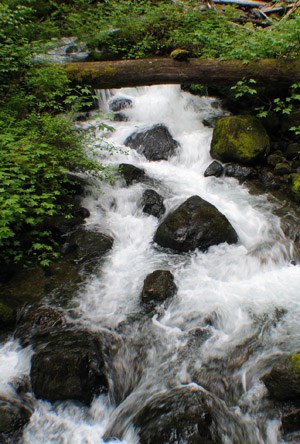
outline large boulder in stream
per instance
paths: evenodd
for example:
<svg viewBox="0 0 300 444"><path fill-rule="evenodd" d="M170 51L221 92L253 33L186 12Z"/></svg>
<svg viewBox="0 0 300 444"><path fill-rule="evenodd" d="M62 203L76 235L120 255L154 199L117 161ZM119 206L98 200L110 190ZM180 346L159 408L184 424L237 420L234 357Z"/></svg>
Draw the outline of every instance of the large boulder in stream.
<svg viewBox="0 0 300 444"><path fill-rule="evenodd" d="M105 334L95 333L85 331L61 330L49 334L44 339L44 344L41 343L32 359L31 374L32 389L36 397L51 401L76 400L89 405L95 395L107 392L109 387L107 372L107 361L108 357L107 340Z"/></svg>
<svg viewBox="0 0 300 444"><path fill-rule="evenodd" d="M164 302L176 294L177 288L174 282L174 278L171 272L167 270L156 270L151 273L145 278L142 291L141 296L142 303L150 308L154 307L156 305Z"/></svg>
<svg viewBox="0 0 300 444"><path fill-rule="evenodd" d="M280 401L297 400L300 396L300 352L293 355L285 356L277 360L276 364L272 368L268 373L262 376L262 380L268 389L270 396Z"/></svg>
<svg viewBox="0 0 300 444"><path fill-rule="evenodd" d="M192 196L165 218L158 228L154 237L154 241L163 247L169 248L179 252L186 252L198 248L202 251L206 251L210 246L225 242L231 244L237 242L238 238L235 231L225 216L212 205L198 196Z"/></svg>
<svg viewBox="0 0 300 444"><path fill-rule="evenodd" d="M218 120L215 126L212 139L210 153L213 158L225 162L235 162L247 165L252 164L264 158L269 153L270 147L270 142L269 137L263 126L259 120L253 116L245 115L224 117Z"/></svg>
<svg viewBox="0 0 300 444"><path fill-rule="evenodd" d="M174 155L176 150L179 145L172 137L168 129L164 124L158 124L147 130L140 130L134 133L127 138L124 143L127 146L138 151L139 153L144 155L147 159L153 161L166 160L173 155Z"/></svg>

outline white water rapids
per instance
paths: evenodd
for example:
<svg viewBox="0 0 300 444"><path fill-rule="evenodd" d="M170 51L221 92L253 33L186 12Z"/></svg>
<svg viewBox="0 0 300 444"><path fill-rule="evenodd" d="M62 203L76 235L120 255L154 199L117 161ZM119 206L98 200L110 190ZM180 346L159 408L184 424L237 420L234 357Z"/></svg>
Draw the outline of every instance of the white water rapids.
<svg viewBox="0 0 300 444"><path fill-rule="evenodd" d="M128 356L123 358L124 377L129 378L134 388L131 394L117 407L104 395L97 397L89 409L71 402L52 404L35 400L35 411L20 441L25 444L97 444L108 443L139 444L138 434L128 421L122 441L104 441L103 436L114 421L123 421L124 412L135 413L149 396L165 389L183 384L197 384L201 378L207 381L205 388L224 401L224 407L246 431L246 440L239 439L239 428L229 424L222 424L223 444L275 444L281 442L279 417L269 412L267 391L260 379L267 367L269 358L285 352L294 352L300 349L299 321L300 309L299 287L300 279L300 267L289 264L293 256L293 244L283 234L278 217L274 215L266 196L252 195L233 178L205 178L203 173L212 160L209 151L212 129L205 127L202 122L204 118L222 114L214 99L197 97L182 91L179 86L154 86L142 88L115 90L101 94L102 107L107 110L111 97L127 97L133 101L133 107L123 111L129 121L108 123L116 130L107 136L107 141L119 149L112 152L103 150L103 131L96 130L94 148L99 151L99 160L108 164L130 163L144 169L149 179L148 183L136 183L127 188L121 180L112 185L104 184L84 200L83 205L92 213L87 222L87 228L108 233L114 238L114 245L98 272L89 279L72 305L72 312L76 311L76 322L95 331L103 327L121 331L128 346ZM212 247L205 253L197 251L189 254L173 254L153 244L153 236L159 223L157 219L144 213L141 206L142 193L148 188L154 189L162 195L168 213L192 195L198 195L216 206L229 220L238 234L239 242L234 245L223 244ZM136 129L148 128L157 123L164 123L180 145L176 155L167 161L151 162L135 151L121 145ZM156 269L167 269L173 273L178 291L172 302L149 320L141 316L140 294L145 276ZM0 393L8 394L12 389L9 383L16 377L29 374L31 349L22 350L16 341L10 341L0 347ZM190 332L206 326L211 334L205 342L189 346ZM142 351L140 376L135 381L130 354L136 355L140 347ZM243 351L237 356L234 352L239 345Z"/></svg>

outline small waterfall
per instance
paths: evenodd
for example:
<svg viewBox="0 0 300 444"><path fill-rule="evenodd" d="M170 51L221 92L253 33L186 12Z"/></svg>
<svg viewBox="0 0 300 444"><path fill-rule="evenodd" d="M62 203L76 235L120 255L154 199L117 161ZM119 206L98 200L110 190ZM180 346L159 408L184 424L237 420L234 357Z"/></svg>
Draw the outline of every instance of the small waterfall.
<svg viewBox="0 0 300 444"><path fill-rule="evenodd" d="M71 402L51 404L38 400L30 423L24 431L23 440L24 444L99 444L106 443L139 444L138 432L133 427L132 420L149 400L170 388L188 386L207 393L215 408L223 444L275 444L280 442L279 431L280 421L270 411L265 388L260 380L271 354L297 351L300 347L298 323L300 312L299 294L300 268L290 265L293 247L282 231L280 222L266 196L251 195L247 188L231 178L204 177L203 173L212 160L209 153L212 130L202 122L221 116L222 111L216 98L198 97L182 91L179 86L165 85L98 92L100 108L107 113L111 101L117 98L131 99L133 105L123 110L124 121L107 123L116 129L108 135L100 129L96 131L93 143L100 162L110 165L129 163L144 169L151 186L163 196L167 213L193 195L198 195L218 208L229 220L238 234L239 242L234 245L221 244L212 247L205 253L198 251L187 254L174 254L157 247L153 242L153 236L158 225L157 219L142 212L141 197L148 185L138 182L127 188L119 179L115 184L102 184L86 197L83 204L92 213L87 222L88 228L103 231L113 236L115 245L97 272L88 279L72 304L77 323L95 331L103 327L117 331L124 339L124 353L119 366L125 370L119 376L121 385L131 385L131 393L117 407L107 396L101 395L87 408ZM122 144L137 129L149 128L157 123L166 125L180 147L175 155L167 161L152 162ZM140 294L145 276L156 269L168 269L173 273L178 291L172 302L150 318L143 314L140 305ZM0 368L3 390L16 375L29 373L30 352L22 350L13 341L0 348L1 361ZM103 137L115 150L106 152ZM121 433L113 435L109 432L117 428ZM11 362L17 367L13 372L10 368ZM97 126L101 119L90 123ZM117 436L119 440L112 440L111 436ZM201 332L207 334L204 340Z"/></svg>

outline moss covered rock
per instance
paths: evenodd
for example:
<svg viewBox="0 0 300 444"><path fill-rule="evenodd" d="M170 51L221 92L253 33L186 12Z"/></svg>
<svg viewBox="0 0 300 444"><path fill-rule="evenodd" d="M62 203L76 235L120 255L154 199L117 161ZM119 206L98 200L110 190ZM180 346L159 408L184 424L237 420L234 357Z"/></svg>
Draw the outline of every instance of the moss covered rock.
<svg viewBox="0 0 300 444"><path fill-rule="evenodd" d="M172 51L170 55L172 56L170 57L176 60L187 60L190 56L191 55L189 51L184 49L177 48Z"/></svg>
<svg viewBox="0 0 300 444"><path fill-rule="evenodd" d="M293 195L296 200L300 202L300 174L293 174L292 177L291 190Z"/></svg>
<svg viewBox="0 0 300 444"><path fill-rule="evenodd" d="M269 137L261 123L255 118L255 117L242 115L240 116L231 116L222 118L218 120L215 126L210 151L212 157L223 162L235 162L249 165L254 163L265 157L269 153L270 147L270 142Z"/></svg>
<svg viewBox="0 0 300 444"><path fill-rule="evenodd" d="M295 354L283 357L274 365L270 371L262 377L262 380L266 386L269 392L270 396L278 400L285 401L299 399L300 393L300 352Z"/></svg>

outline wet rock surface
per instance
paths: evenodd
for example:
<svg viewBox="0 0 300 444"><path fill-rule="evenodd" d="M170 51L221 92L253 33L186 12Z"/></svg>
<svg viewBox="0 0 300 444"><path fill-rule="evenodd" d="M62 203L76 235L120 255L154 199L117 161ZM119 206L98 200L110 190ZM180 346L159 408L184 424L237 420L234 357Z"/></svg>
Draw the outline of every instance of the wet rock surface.
<svg viewBox="0 0 300 444"><path fill-rule="evenodd" d="M124 178L127 186L131 185L136 182L139 182L143 180L145 176L145 171L142 169L130 164L123 163L119 165L119 171Z"/></svg>
<svg viewBox="0 0 300 444"><path fill-rule="evenodd" d="M257 173L255 169L250 167L240 165L231 163L230 164L226 164L224 168L224 175L228 177L233 177L239 180L241 183L248 179L251 179L257 176Z"/></svg>
<svg viewBox="0 0 300 444"><path fill-rule="evenodd" d="M190 444L210 444L218 442L214 440L211 430L212 418L210 408L204 394L200 391L182 387L173 389L168 392L155 396L149 400L147 404L140 411L133 420L134 425L139 428L140 444L174 444L186 442Z"/></svg>
<svg viewBox="0 0 300 444"><path fill-rule="evenodd" d="M167 216L158 228L155 234L154 241L161 246L172 249L178 252L186 252L198 248L204 252L211 246L224 242L228 242L229 244L236 243L238 239L237 234L225 216L221 213L212 205L198 196L192 196L175 210Z"/></svg>
<svg viewBox="0 0 300 444"><path fill-rule="evenodd" d="M133 105L132 100L128 98L124 98L120 97L121 98L114 98L109 104L109 109L114 112L119 112L125 109L131 108Z"/></svg>
<svg viewBox="0 0 300 444"><path fill-rule="evenodd" d="M158 218L162 216L165 212L165 207L163 201L163 197L156 192L157 191L150 189L148 189L144 191L142 198L143 212Z"/></svg>
<svg viewBox="0 0 300 444"><path fill-rule="evenodd" d="M152 308L156 305L164 302L175 295L177 288L174 282L174 278L171 272L167 270L155 270L146 277L144 281L143 288L141 295L141 300L143 304L150 308Z"/></svg>
<svg viewBox="0 0 300 444"><path fill-rule="evenodd" d="M7 398L3 396L0 396L0 442L6 442L5 437L15 439L14 443L17 442L17 435L21 430L29 421L32 414L32 409L24 404L21 400L11 399ZM13 432L13 437L9 436Z"/></svg>
<svg viewBox="0 0 300 444"><path fill-rule="evenodd" d="M138 153L143 154L148 160L157 161L162 160L166 160L173 155L174 155L176 150L179 145L172 137L167 127L161 124L158 124L147 130L138 131L134 133L125 140L124 144L129 147L138 151Z"/></svg>
<svg viewBox="0 0 300 444"><path fill-rule="evenodd" d="M27 346L29 343L34 342L34 340L39 334L43 334L51 331L59 326L66 324L66 320L64 315L62 311L48 306L25 306L20 312L18 316L16 328L14 333L14 337L20 340L23 346Z"/></svg>
<svg viewBox="0 0 300 444"><path fill-rule="evenodd" d="M102 258L113 246L113 241L112 237L100 232L96 231L87 230L83 228L78 228L71 236L68 241L68 248L72 251L74 251L75 257L76 262L81 264L86 263L96 262Z"/></svg>
<svg viewBox="0 0 300 444"><path fill-rule="evenodd" d="M44 399L52 402L66 400L76 400L88 405L90 404L94 396L101 393L107 393L109 386L107 374L104 337L99 334L94 334L88 331L61 330L50 333L44 339L44 345L41 344L32 359L31 376L32 389L36 397Z"/></svg>
<svg viewBox="0 0 300 444"><path fill-rule="evenodd" d="M213 176L218 177L222 176L224 169L223 165L219 162L217 161L213 161L207 168L204 173L205 178L206 177Z"/></svg>
<svg viewBox="0 0 300 444"><path fill-rule="evenodd" d="M300 353L293 355L279 358L277 363L273 366L271 370L261 378L268 390L271 397L281 401L286 401L290 400L299 399L300 393Z"/></svg>

